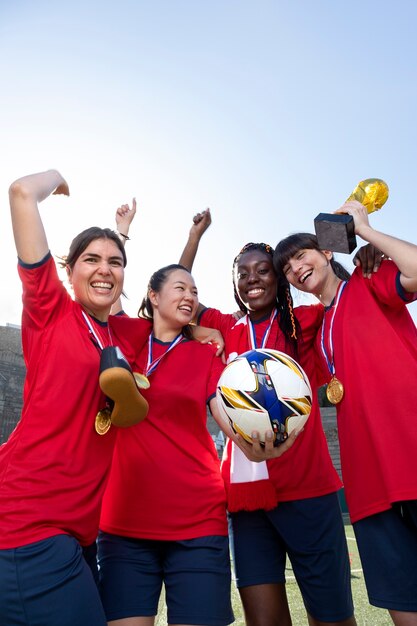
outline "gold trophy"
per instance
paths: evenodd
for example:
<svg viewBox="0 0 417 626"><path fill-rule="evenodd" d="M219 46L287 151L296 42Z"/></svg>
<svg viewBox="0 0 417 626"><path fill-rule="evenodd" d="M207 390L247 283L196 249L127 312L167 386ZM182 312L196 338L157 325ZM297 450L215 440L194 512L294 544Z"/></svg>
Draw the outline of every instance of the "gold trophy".
<svg viewBox="0 0 417 626"><path fill-rule="evenodd" d="M354 229L354 223L353 218L350 214L338 213L334 214L320 213L314 220L315 231L320 248L334 251L349 254L356 248L357 244ZM346 201L357 200L365 206L369 214L380 209L387 200L389 192L388 186L382 179L370 178L360 182L351 194Z"/></svg>

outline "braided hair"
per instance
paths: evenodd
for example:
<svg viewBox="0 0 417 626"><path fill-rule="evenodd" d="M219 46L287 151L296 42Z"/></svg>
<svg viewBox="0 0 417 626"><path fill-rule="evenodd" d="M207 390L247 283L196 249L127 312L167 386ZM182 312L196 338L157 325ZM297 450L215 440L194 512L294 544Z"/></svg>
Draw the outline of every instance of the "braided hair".
<svg viewBox="0 0 417 626"><path fill-rule="evenodd" d="M296 356L298 352L297 348L301 333L301 327L295 315L293 307L293 301L288 281L284 280L277 280L277 285L276 306L278 311L277 322L284 335L286 342ZM239 308L243 313L247 314L248 310L240 298L238 294L235 278L235 271L239 261L243 254L254 251L258 251L270 257L272 268L274 251L270 244L249 242L245 245L234 259L232 271L234 295L235 300Z"/></svg>

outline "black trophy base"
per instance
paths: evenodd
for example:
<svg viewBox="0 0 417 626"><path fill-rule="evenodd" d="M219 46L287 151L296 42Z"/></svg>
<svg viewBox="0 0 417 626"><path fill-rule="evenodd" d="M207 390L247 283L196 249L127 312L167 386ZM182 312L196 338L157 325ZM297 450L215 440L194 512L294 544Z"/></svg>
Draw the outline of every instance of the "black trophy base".
<svg viewBox="0 0 417 626"><path fill-rule="evenodd" d="M357 244L354 229L354 222L352 216L347 214L334 214L320 213L314 220L315 230L318 242L320 248L337 252L349 254L356 248Z"/></svg>

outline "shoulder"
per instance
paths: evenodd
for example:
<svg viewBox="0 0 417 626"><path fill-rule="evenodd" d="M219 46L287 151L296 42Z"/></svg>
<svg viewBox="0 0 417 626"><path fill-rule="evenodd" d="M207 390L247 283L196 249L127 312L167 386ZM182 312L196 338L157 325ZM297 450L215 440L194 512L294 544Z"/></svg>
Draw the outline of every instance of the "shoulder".
<svg viewBox="0 0 417 626"><path fill-rule="evenodd" d="M220 311L216 309L210 308L205 308L201 313L198 319L198 324L200 325L218 329L218 330L223 331L233 328L241 320L237 320L234 314L225 314Z"/></svg>
<svg viewBox="0 0 417 626"><path fill-rule="evenodd" d="M318 303L319 304L302 305L295 308L294 312L300 324L302 329L313 325L320 325L322 321L324 314L324 308L322 304Z"/></svg>
<svg viewBox="0 0 417 626"><path fill-rule="evenodd" d="M67 306L73 302L71 297L65 286L59 277L56 265L54 260L49 251L48 254L40 261L34 264L27 264L19 260L18 267L19 276L22 282L23 295L24 315L27 323L30 320L37 325L41 326L58 317Z"/></svg>
<svg viewBox="0 0 417 626"><path fill-rule="evenodd" d="M399 267L391 260L384 260L377 272L373 273L370 278L365 278L362 273L360 268L355 269L349 282L349 290L352 294L367 291L375 298L386 304L394 306L399 305L404 305L411 302L416 298L415 294L406 293L401 284Z"/></svg>
<svg viewBox="0 0 417 626"><path fill-rule="evenodd" d="M122 351L128 354L133 353L137 354L142 348L148 340L153 325L150 321L140 318L131 318L126 315L109 316L108 324L112 339L115 343L121 347Z"/></svg>
<svg viewBox="0 0 417 626"><path fill-rule="evenodd" d="M203 356L209 359L215 358L217 347L210 343L202 343L196 339L187 339L181 343L184 351L186 350L193 354L197 356Z"/></svg>

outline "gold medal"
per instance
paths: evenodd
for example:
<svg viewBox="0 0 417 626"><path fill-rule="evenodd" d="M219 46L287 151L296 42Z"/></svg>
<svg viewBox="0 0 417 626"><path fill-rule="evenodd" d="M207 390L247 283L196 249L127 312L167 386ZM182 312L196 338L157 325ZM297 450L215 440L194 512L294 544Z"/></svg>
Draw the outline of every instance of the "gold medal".
<svg viewBox="0 0 417 626"><path fill-rule="evenodd" d="M133 374L136 384L139 389L147 389L151 386L150 385L149 379L145 376L137 372L133 372Z"/></svg>
<svg viewBox="0 0 417 626"><path fill-rule="evenodd" d="M326 395L329 401L333 404L338 404L342 399L344 395L344 388L342 383L333 375L333 376L327 386L326 391Z"/></svg>
<svg viewBox="0 0 417 626"><path fill-rule="evenodd" d="M99 411L96 416L95 421L95 430L99 435L103 435L107 433L111 426L111 411L107 408L106 408Z"/></svg>

